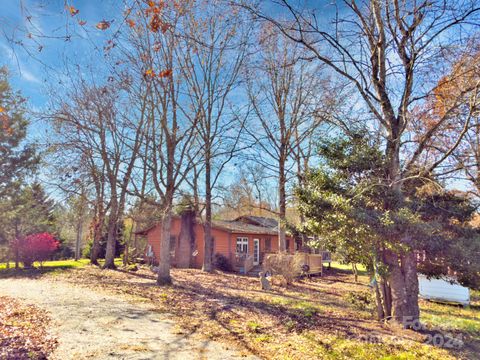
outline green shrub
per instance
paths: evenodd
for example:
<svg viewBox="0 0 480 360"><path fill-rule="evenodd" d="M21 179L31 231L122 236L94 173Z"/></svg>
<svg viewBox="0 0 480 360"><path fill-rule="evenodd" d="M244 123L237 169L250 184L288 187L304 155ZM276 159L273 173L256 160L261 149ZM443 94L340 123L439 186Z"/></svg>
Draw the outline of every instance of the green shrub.
<svg viewBox="0 0 480 360"><path fill-rule="evenodd" d="M225 256L221 254L217 253L214 255L213 262L213 266L217 269L223 271L229 272L233 271L233 268L229 259Z"/></svg>
<svg viewBox="0 0 480 360"><path fill-rule="evenodd" d="M87 259L91 257L91 253L93 245L93 241L91 240L89 240L83 249L82 253L82 257Z"/></svg>

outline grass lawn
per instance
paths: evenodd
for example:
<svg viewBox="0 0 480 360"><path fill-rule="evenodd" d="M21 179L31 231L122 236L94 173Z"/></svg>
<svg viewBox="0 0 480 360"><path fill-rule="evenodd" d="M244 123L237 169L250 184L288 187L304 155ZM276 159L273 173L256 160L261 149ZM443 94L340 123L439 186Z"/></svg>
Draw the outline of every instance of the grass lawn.
<svg viewBox="0 0 480 360"><path fill-rule="evenodd" d="M68 260L63 260L47 261L42 264L36 261L33 265L33 268L27 269L22 268L24 267L20 263L20 270L15 270L15 262L10 262L10 268L7 267L7 263L0 263L0 277L19 276L39 276L46 273L57 273L65 270L82 268L89 264L89 259L80 259L77 261L72 259ZM116 266L122 266L122 259L116 257L115 262ZM104 262L103 258L98 261L102 265Z"/></svg>
<svg viewBox="0 0 480 360"><path fill-rule="evenodd" d="M89 259L81 259L77 261L76 261L72 259L70 260L47 261L43 263L43 268L65 268L63 269L82 267L89 263ZM6 263L0 263L0 270L8 268ZM34 265L35 268L39 268L41 263L35 262ZM10 268L14 268L15 264L14 262L10 262Z"/></svg>
<svg viewBox="0 0 480 360"><path fill-rule="evenodd" d="M88 266L61 272L55 279L100 288L109 292L130 295L132 300L152 303L159 311L173 314L178 324L178 331L185 333L200 333L209 338L235 343L264 358L275 359L476 359L480 350L480 298L478 292L474 293L472 306L464 308L421 301L422 320L427 327L422 332L400 329L374 321L373 314L373 305L368 286L369 278L362 274L359 283L355 283L348 267L334 263L324 276L296 282L287 288L274 284L271 292L260 291L258 279L227 273L208 274L192 269L172 269L173 286L159 287L155 286L155 275L146 266L135 272L102 270ZM442 340L442 347L425 344L435 337ZM462 343L453 342L460 339Z"/></svg>
<svg viewBox="0 0 480 360"><path fill-rule="evenodd" d="M373 300L368 286L369 280L364 268L359 267L359 282L355 283L350 266L334 262L324 276L301 280L286 288L274 283L271 292L260 291L258 279L222 272L209 274L193 269L172 269L173 285L162 287L155 286L155 275L146 267L140 267L139 271L129 272L119 267L118 271L104 270L88 265L88 260L46 262L43 269L23 270L5 269L5 264L0 264L0 276L47 276L53 281L66 281L77 285L129 296L131 300L152 303L158 311L167 312L173 316L178 324L178 332L190 333L197 332L208 338L219 339L239 345L262 358L275 359L467 359L477 359L480 352L480 292L472 292L472 305L466 308L424 301L420 301L422 323L427 327L421 332L401 329L377 322L373 317ZM121 266L121 260L116 258L116 265ZM441 346L432 346L432 341Z"/></svg>

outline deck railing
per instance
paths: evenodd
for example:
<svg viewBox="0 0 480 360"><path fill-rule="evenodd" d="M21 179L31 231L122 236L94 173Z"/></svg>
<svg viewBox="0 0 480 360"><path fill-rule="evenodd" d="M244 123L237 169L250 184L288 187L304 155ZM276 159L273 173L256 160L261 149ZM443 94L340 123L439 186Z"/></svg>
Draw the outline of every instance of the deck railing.
<svg viewBox="0 0 480 360"><path fill-rule="evenodd" d="M252 255L248 255L250 256L247 256L244 262L244 272L247 273L254 267L254 256Z"/></svg>
<svg viewBox="0 0 480 360"><path fill-rule="evenodd" d="M254 266L254 256L246 253L235 253L233 256L232 263L233 261L233 266L239 271L243 273L248 273Z"/></svg>

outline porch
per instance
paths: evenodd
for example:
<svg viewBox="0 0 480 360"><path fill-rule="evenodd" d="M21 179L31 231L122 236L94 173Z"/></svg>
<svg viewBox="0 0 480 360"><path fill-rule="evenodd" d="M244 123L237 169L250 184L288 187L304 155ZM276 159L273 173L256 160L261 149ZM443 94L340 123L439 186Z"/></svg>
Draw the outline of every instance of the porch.
<svg viewBox="0 0 480 360"><path fill-rule="evenodd" d="M298 252L295 255L291 254L284 254L289 257L299 256L303 257L298 261L303 264L298 268L298 275L302 275L302 265L308 265L305 269L309 269L305 273L312 274L318 274L321 276L323 273L323 264L328 263L329 268L331 261L331 253L328 251L319 251L317 254L313 254ZM264 257L274 253L260 252L252 254L241 252L237 252L231 255L230 260L234 270L242 274L248 274L252 269L261 268Z"/></svg>
<svg viewBox="0 0 480 360"><path fill-rule="evenodd" d="M237 253L232 254L230 258L231 263L233 267L234 271L238 272L242 274L246 274L256 266L257 266L261 263L256 264L254 255L253 254L243 253L235 252Z"/></svg>

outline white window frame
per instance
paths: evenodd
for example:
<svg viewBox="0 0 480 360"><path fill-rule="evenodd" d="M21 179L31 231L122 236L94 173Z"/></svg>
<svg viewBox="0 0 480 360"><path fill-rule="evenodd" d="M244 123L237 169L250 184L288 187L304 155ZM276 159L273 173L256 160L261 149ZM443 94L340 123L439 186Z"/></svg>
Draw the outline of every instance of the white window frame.
<svg viewBox="0 0 480 360"><path fill-rule="evenodd" d="M236 240L236 252L239 253L243 253L248 254L248 237L237 237Z"/></svg>

